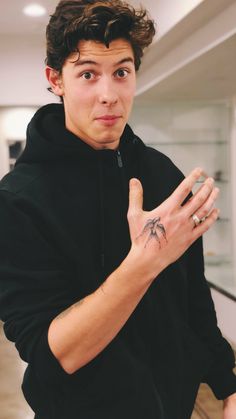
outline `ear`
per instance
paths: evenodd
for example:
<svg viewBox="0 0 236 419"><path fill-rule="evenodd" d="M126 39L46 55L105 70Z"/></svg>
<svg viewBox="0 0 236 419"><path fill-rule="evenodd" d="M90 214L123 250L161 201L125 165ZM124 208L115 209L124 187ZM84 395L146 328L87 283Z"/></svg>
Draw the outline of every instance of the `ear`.
<svg viewBox="0 0 236 419"><path fill-rule="evenodd" d="M48 81L54 94L58 95L59 96L63 96L64 92L62 80L62 76L60 75L58 71L48 66L46 66L45 72Z"/></svg>

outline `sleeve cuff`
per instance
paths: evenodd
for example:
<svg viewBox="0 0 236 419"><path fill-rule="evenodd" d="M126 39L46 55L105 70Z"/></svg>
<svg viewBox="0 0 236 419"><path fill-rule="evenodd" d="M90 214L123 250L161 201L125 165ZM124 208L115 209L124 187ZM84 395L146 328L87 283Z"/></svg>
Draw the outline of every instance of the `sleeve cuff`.
<svg viewBox="0 0 236 419"><path fill-rule="evenodd" d="M222 371L219 373L213 374L204 381L211 387L211 388L215 396L218 400L223 400L229 396L234 393L236 393L236 376L233 371Z"/></svg>
<svg viewBox="0 0 236 419"><path fill-rule="evenodd" d="M52 352L49 345L48 340L48 329L43 332L35 349L33 358L32 363L35 372L37 376L41 383L47 384L54 383L59 383L67 385L76 379L77 384L85 385L85 383L90 381L93 377L94 371L100 364L101 360L103 357L103 353L99 354L87 364L86 364L72 374L68 374L62 367L57 359Z"/></svg>
<svg viewBox="0 0 236 419"><path fill-rule="evenodd" d="M54 355L51 350L48 341L48 328L41 336L35 349L34 354L33 361L34 369L38 377L43 381L54 381L56 377L56 379L60 381L67 380L69 376L62 367L59 362Z"/></svg>

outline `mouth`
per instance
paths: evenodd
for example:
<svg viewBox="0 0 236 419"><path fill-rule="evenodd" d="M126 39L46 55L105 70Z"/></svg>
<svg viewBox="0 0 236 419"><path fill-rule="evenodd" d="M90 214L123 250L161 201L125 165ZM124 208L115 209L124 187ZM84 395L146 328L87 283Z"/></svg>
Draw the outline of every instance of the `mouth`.
<svg viewBox="0 0 236 419"><path fill-rule="evenodd" d="M110 126L114 125L121 117L122 116L116 115L104 115L100 117L97 117L95 120L103 124L103 125Z"/></svg>
<svg viewBox="0 0 236 419"><path fill-rule="evenodd" d="M103 120L110 121L115 120L119 118L121 118L121 116L117 115L104 115L100 117L95 118L97 119L95 120Z"/></svg>

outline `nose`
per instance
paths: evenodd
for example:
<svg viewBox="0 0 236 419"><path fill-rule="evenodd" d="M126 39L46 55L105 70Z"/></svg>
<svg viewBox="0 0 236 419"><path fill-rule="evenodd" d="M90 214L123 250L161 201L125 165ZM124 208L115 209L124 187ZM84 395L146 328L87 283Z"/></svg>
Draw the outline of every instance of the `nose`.
<svg viewBox="0 0 236 419"><path fill-rule="evenodd" d="M104 80L100 80L98 95L98 97L99 103L105 105L110 106L116 104L118 100L118 93L117 88L114 84L114 81L107 78L102 79Z"/></svg>

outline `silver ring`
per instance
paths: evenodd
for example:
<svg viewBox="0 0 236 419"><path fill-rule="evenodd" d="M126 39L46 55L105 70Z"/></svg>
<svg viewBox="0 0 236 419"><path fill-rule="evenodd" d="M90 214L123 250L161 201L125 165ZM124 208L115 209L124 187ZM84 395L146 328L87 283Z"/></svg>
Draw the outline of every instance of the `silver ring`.
<svg viewBox="0 0 236 419"><path fill-rule="evenodd" d="M203 220L199 219L199 217L195 214L193 214L192 217L192 219L194 223L194 227L197 227L202 221Z"/></svg>

